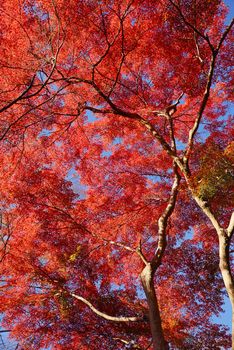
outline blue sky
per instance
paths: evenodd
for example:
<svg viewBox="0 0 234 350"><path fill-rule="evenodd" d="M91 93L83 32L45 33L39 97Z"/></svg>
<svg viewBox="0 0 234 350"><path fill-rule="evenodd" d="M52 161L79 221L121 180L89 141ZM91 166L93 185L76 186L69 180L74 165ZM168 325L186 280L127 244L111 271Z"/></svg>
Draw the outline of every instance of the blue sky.
<svg viewBox="0 0 234 350"><path fill-rule="evenodd" d="M228 6L230 9L230 11L228 15L227 20L230 21L232 17L233 19L234 15L234 1L232 0L224 0L224 1Z"/></svg>

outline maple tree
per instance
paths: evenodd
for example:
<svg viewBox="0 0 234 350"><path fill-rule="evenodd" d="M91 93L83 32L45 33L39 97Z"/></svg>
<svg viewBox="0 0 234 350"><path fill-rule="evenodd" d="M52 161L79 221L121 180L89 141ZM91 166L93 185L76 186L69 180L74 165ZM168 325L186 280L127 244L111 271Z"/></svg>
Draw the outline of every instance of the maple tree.
<svg viewBox="0 0 234 350"><path fill-rule="evenodd" d="M234 227L233 201L234 197L233 161L234 157L233 120L229 115L227 101L232 99L231 50L233 21L225 25L228 10L222 1L184 0L113 0L26 1L2 0L0 13L2 24L0 70L1 213L1 299L2 325L7 327L23 349L98 349L218 349L228 348L232 344L227 328L212 322L212 316L221 313L225 289L234 309L234 285L232 273L232 238Z"/></svg>

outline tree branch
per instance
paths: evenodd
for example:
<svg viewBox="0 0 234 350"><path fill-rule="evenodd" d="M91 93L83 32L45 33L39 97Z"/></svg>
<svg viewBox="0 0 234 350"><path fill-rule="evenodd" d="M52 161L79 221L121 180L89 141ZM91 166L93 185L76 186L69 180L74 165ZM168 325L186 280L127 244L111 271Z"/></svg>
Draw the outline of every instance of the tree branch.
<svg viewBox="0 0 234 350"><path fill-rule="evenodd" d="M171 4L175 7L185 24L190 28L197 34L205 40L213 52L214 48L210 41L208 36L202 33L192 24L188 21L187 20L182 12L181 8L175 2L171 0L169 0Z"/></svg>
<svg viewBox="0 0 234 350"><path fill-rule="evenodd" d="M189 157L191 153L195 136L200 124L201 119L209 98L211 85L214 71L215 65L216 54L213 54L212 57L209 70L207 82L206 87L200 107L192 129L190 129L189 134L186 151L185 152L183 159L185 165L188 171L188 163Z"/></svg>
<svg viewBox="0 0 234 350"><path fill-rule="evenodd" d="M112 102L111 99L102 92L95 83L91 84L93 85L95 89L104 100L109 104L112 109L99 109L94 107L88 106L86 106L83 108L91 111L95 113L108 114L108 113L113 114L119 115L127 118L135 120L139 122L148 130L149 130L153 137L157 139L162 146L165 151L174 158L177 157L175 153L164 139L150 122L142 117L138 114L123 110Z"/></svg>
<svg viewBox="0 0 234 350"><path fill-rule="evenodd" d="M194 194L191 188L190 189L192 193L193 197L198 205L206 215L209 219L213 225L216 230L216 232L220 232L221 227L218 221L213 213L209 207L206 201L203 200L195 195Z"/></svg>
<svg viewBox="0 0 234 350"><path fill-rule="evenodd" d="M174 181L172 186L171 191L170 197L167 205L164 211L158 220L158 237L159 235L157 248L155 254L152 260L152 265L155 270L160 264L163 256L164 250L165 252L167 242L166 239L166 232L168 221L174 210L176 202L177 195L181 177L179 173L178 172L177 166L178 165L174 164Z"/></svg>
<svg viewBox="0 0 234 350"><path fill-rule="evenodd" d="M0 113L1 113L9 108L23 98L32 87L35 79L36 75L34 75L28 87L16 98L10 102L2 108L0 109Z"/></svg>
<svg viewBox="0 0 234 350"><path fill-rule="evenodd" d="M141 241L140 239L139 245L136 250L136 252L139 256L145 265L149 264L148 263L148 262L144 255L142 251L142 246Z"/></svg>
<svg viewBox="0 0 234 350"><path fill-rule="evenodd" d="M208 74L206 87L200 107L196 118L194 124L192 128L189 132L189 136L186 150L183 159L185 165L187 170L189 170L188 163L189 157L192 150L194 139L194 138L199 127L202 116L207 104L209 98L212 81L214 73L215 65L216 58L218 54L222 44L232 27L234 23L234 18L224 32L218 44L216 49L212 48L212 56L210 64L210 66Z"/></svg>
<svg viewBox="0 0 234 350"><path fill-rule="evenodd" d="M71 293L71 296L87 305L95 314L109 321L120 322L134 322L142 320L142 318L140 317L122 317L124 316L117 317L111 316L104 313L96 309L89 301L84 298L73 293Z"/></svg>
<svg viewBox="0 0 234 350"><path fill-rule="evenodd" d="M234 232L234 211L231 216L229 224L227 228L227 233L230 238L233 234Z"/></svg>
<svg viewBox="0 0 234 350"><path fill-rule="evenodd" d="M226 28L226 29L223 34L216 49L216 51L219 51L220 48L226 38L232 27L234 23L234 18L233 18L230 23Z"/></svg>

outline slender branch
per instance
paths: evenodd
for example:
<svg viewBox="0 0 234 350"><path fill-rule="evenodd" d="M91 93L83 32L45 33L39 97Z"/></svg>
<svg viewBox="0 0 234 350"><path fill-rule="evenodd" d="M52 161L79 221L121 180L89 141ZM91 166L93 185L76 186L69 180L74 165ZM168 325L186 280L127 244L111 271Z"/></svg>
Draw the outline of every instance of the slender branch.
<svg viewBox="0 0 234 350"><path fill-rule="evenodd" d="M168 121L169 125L169 131L171 142L171 148L176 154L176 144L174 132L174 128L172 116L173 116L177 109L177 105L179 104L182 97L183 97L184 93L181 93L176 102L172 104L166 108L166 117Z"/></svg>
<svg viewBox="0 0 234 350"><path fill-rule="evenodd" d="M143 319L139 317L122 317L124 316L117 317L111 316L104 313L96 309L89 301L84 298L73 293L71 293L71 296L87 305L95 314L109 321L120 322L135 322Z"/></svg>
<svg viewBox="0 0 234 350"><path fill-rule="evenodd" d="M101 14L102 16L102 23L104 27L104 34L106 39L107 47L105 51L99 58L92 66L92 79L94 82L95 78L95 71L98 66L105 58L108 54L110 50L115 43L119 35L121 30L121 26L120 25L113 39L111 42L109 41L107 35L105 22L103 14Z"/></svg>
<svg viewBox="0 0 234 350"><path fill-rule="evenodd" d="M16 98L10 102L2 108L0 109L0 113L1 113L9 108L23 98L32 87L35 79L36 75L34 75L28 87Z"/></svg>
<svg viewBox="0 0 234 350"><path fill-rule="evenodd" d="M119 338L115 337L117 338L113 338L113 340L116 340L121 342L125 344L129 344L130 342L126 340Z"/></svg>
<svg viewBox="0 0 234 350"><path fill-rule="evenodd" d="M234 232L234 211L231 216L229 224L227 228L227 233L230 238L233 234Z"/></svg>
<svg viewBox="0 0 234 350"><path fill-rule="evenodd" d="M221 229L221 227L219 223L214 214L209 207L206 201L203 200L195 195L194 194L191 188L188 188L191 190L193 198L194 198L198 205L206 215L209 219L213 225L217 232L219 232Z"/></svg>
<svg viewBox="0 0 234 350"><path fill-rule="evenodd" d="M164 211L158 220L158 243L157 248L155 252L155 254L152 260L152 267L155 269L160 265L164 252L166 248L167 241L166 240L166 231L168 223L168 221L174 210L176 202L181 176L178 172L177 166L178 165L174 164L174 181L172 186L171 191L170 197L167 205Z"/></svg>
<svg viewBox="0 0 234 350"><path fill-rule="evenodd" d="M31 112L38 109L42 106L51 101L64 89L65 89L65 87L61 87L55 94L50 97L45 101L44 101L39 104L32 107L21 115L11 123L8 126L0 137L0 140L1 142L12 128L14 126L26 116Z"/></svg>
<svg viewBox="0 0 234 350"><path fill-rule="evenodd" d="M129 49L127 54L127 52L125 52L124 41L125 43L124 26L124 21L129 13L130 13L129 10L133 2L132 0L131 2L129 2L122 16L118 15L120 22L121 40L121 58L120 62L114 82L108 94L108 97L110 97L116 86L118 82L122 67L124 63L126 57L128 53L130 53Z"/></svg>
<svg viewBox="0 0 234 350"><path fill-rule="evenodd" d="M234 23L234 18L224 32L217 46L217 48L212 50L212 56L210 64L210 66L208 74L206 87L200 107L196 118L194 124L192 128L189 132L189 136L186 150L183 159L185 165L187 170L189 169L188 164L189 157L192 150L194 139L194 138L199 127L202 116L207 104L209 98L212 81L214 73L216 58L223 42L227 36L231 29Z"/></svg>
<svg viewBox="0 0 234 350"><path fill-rule="evenodd" d="M108 244L117 246L129 251L136 253L136 249L126 245L126 244L122 242L118 242L102 237L101 237L100 233L99 235L88 229L85 225L78 223L68 211L62 209L52 205L44 204L44 203L41 205L51 208L60 212L69 218L76 226L78 228L84 231L100 241L101 240Z"/></svg>
<svg viewBox="0 0 234 350"><path fill-rule="evenodd" d="M115 245L124 249L135 253L135 249L132 248L122 243L118 242L117 242L103 238L99 237L99 239L101 239L107 243L113 245Z"/></svg>
<svg viewBox="0 0 234 350"><path fill-rule="evenodd" d="M230 23L226 28L224 32L225 33L223 33L218 45L217 46L216 51L220 51L219 50L227 36L231 29L234 23L234 18L233 18Z"/></svg>
<svg viewBox="0 0 234 350"><path fill-rule="evenodd" d="M176 9L179 13L182 19L186 25L190 28L197 34L205 40L213 52L214 48L210 41L208 36L203 34L203 33L199 31L196 27L187 20L182 12L181 8L175 2L171 0L169 0L170 2Z"/></svg>
<svg viewBox="0 0 234 350"><path fill-rule="evenodd" d="M148 263L148 262L144 255L142 251L142 246L141 241L140 239L139 245L136 250L136 252L140 257L144 264L147 265Z"/></svg>
<svg viewBox="0 0 234 350"><path fill-rule="evenodd" d="M127 118L135 120L141 123L146 129L150 131L150 132L156 140L157 139L162 146L165 151L174 158L176 158L176 154L175 153L168 144L163 137L159 133L153 125L147 120L142 117L137 113L133 113L122 109L116 105L115 104L108 96L103 93L95 83L91 83L95 89L104 100L109 104L112 109L100 109L89 106L85 106L85 109L89 110L95 113L109 114L107 113L119 115Z"/></svg>
<svg viewBox="0 0 234 350"><path fill-rule="evenodd" d="M196 35L195 31L194 33L194 39L197 53L196 57L198 58L201 64L203 64L203 59L201 57L200 51Z"/></svg>
<svg viewBox="0 0 234 350"><path fill-rule="evenodd" d="M200 124L201 119L209 98L211 85L215 66L215 62L216 56L217 55L213 54L212 57L209 70L207 82L206 87L200 107L192 129L190 129L189 134L187 145L187 146L183 159L185 165L188 170L188 163L189 157L191 153L195 136Z"/></svg>
<svg viewBox="0 0 234 350"><path fill-rule="evenodd" d="M27 94L32 87L35 79L36 78L36 74L35 73L29 85L20 95L5 106L4 107L0 109L0 113L8 109L13 105L19 101L24 99L28 99L35 96L39 94L48 83L54 72L55 71L57 59L60 51L63 44L63 40L58 46L55 56L51 62L52 64L52 68L47 78L46 79L39 88L38 90L28 95Z"/></svg>
<svg viewBox="0 0 234 350"><path fill-rule="evenodd" d="M144 350L148 350L150 348L153 343L153 342L152 340Z"/></svg>

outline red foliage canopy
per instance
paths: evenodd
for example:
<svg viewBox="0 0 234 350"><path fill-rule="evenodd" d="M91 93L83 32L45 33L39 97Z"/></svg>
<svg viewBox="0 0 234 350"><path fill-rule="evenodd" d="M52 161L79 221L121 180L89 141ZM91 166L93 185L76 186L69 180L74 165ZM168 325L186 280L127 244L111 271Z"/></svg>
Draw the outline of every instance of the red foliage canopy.
<svg viewBox="0 0 234 350"><path fill-rule="evenodd" d="M2 0L0 6L2 32L0 38L0 133L1 252L1 311L4 315L3 322L23 349L42 349L48 347L55 349L166 349L151 343L152 321L139 275L145 267L151 265L164 336L171 349L227 349L230 344L227 328L212 322L212 317L222 310L224 288L219 269L218 241L216 220L220 226L232 228L231 214L234 197L233 160L233 120L229 114L227 101L232 99L231 54L232 25L226 26L227 9L222 1L184 0L121 0L107 1L77 0L28 1Z"/></svg>

